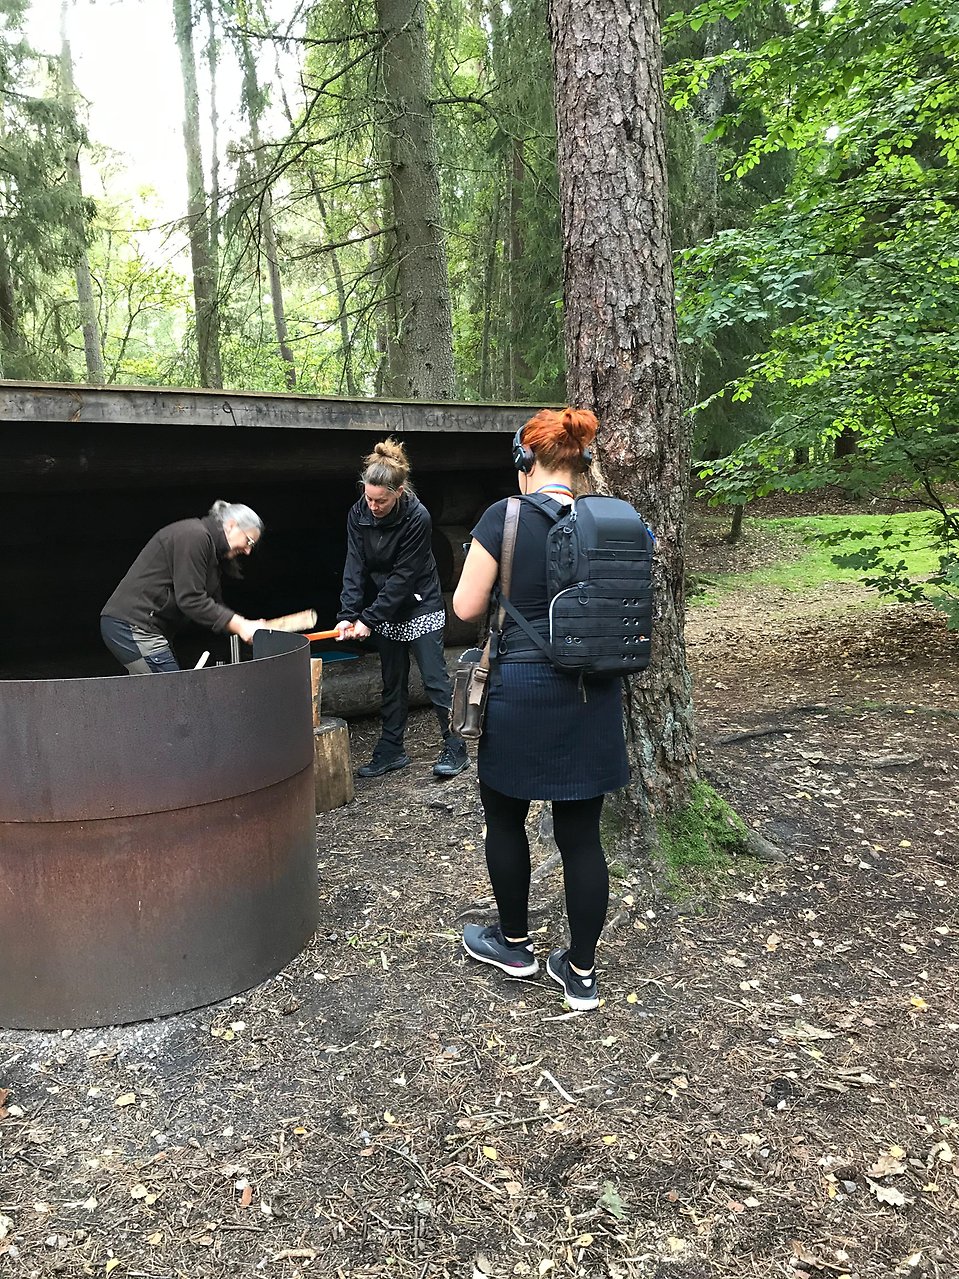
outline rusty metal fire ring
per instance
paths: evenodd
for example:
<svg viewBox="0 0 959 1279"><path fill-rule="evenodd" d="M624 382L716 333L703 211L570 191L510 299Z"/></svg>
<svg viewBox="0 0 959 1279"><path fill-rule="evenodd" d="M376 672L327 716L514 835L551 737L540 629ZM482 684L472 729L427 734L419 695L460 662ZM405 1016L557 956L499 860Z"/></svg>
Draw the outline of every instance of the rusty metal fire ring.
<svg viewBox="0 0 959 1279"><path fill-rule="evenodd" d="M312 723L308 643L303 636L261 631L251 661L171 675L0 683L0 1027L45 1029L116 1024L194 1008L248 988L280 970L307 943L317 922Z"/></svg>

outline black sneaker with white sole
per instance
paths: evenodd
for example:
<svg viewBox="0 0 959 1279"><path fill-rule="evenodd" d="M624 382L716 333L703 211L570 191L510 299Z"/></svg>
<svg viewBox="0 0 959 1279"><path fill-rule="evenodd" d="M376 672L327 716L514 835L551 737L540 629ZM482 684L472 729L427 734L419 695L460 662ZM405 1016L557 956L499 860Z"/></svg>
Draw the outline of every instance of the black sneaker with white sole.
<svg viewBox="0 0 959 1279"><path fill-rule="evenodd" d="M497 967L509 975L516 977L531 977L539 971L539 965L530 941L515 946L506 942L498 925L484 926L477 924L467 924L463 932L463 945L468 954L477 960Z"/></svg>
<svg viewBox="0 0 959 1279"><path fill-rule="evenodd" d="M599 1006L600 1001L595 971L588 976L583 976L574 971L568 960L568 950L556 949L551 952L546 962L547 974L564 989L566 1002L571 1010L582 1011L593 1010Z"/></svg>

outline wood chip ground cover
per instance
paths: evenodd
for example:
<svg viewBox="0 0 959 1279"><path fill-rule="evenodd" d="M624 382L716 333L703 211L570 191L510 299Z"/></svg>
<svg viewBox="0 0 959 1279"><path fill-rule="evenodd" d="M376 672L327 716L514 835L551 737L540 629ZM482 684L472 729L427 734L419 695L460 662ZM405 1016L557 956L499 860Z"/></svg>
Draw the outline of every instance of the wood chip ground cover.
<svg viewBox="0 0 959 1279"><path fill-rule="evenodd" d="M840 588L805 601L739 597L692 615L689 631L705 775L754 827L788 852L787 864L754 876L731 872L727 897L688 910L650 901L642 874L614 880L613 922L599 954L604 1004L595 1016L567 1014L550 982L517 982L463 959L456 942L464 911L477 918L487 890L474 771L443 785L432 780L433 726L426 712L413 717L410 770L359 786L356 803L318 821L321 927L314 944L272 982L216 1007L131 1027L59 1035L0 1031L0 1276L232 1276L591 1276L672 1279L753 1276L948 1279L959 1274L959 1009L956 998L959 642L930 610L850 610ZM541 951L561 937L561 881L554 871L536 885L534 924ZM364 721L353 732L357 760L372 746L376 725Z"/></svg>

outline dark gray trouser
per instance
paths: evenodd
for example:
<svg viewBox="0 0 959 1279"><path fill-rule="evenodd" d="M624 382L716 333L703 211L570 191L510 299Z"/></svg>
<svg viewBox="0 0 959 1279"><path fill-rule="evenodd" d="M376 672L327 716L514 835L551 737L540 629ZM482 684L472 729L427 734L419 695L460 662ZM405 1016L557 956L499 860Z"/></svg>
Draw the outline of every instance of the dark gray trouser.
<svg viewBox="0 0 959 1279"><path fill-rule="evenodd" d="M181 670L165 637L157 633L148 632L121 619L104 616L100 620L101 637L110 651L125 668L129 674L172 673Z"/></svg>
<svg viewBox="0 0 959 1279"><path fill-rule="evenodd" d="M411 650L419 668L425 690L432 704L444 739L449 734L452 699L452 685L445 663L443 647L443 630L439 629L412 641L396 642L377 634L375 638L380 657L383 681L381 712L382 726L378 752L392 756L402 753L409 701L408 688Z"/></svg>

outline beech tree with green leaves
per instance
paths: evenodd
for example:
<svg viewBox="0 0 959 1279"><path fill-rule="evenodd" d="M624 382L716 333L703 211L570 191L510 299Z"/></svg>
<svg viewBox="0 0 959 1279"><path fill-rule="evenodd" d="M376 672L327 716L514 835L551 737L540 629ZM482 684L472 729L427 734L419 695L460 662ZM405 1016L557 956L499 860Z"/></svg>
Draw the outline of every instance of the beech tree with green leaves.
<svg viewBox="0 0 959 1279"><path fill-rule="evenodd" d="M921 0L909 6L842 0L828 9L802 4L786 7L788 22L755 45L673 67L673 102L683 108L718 66L728 77L739 106L715 123L716 137L728 136L748 112L761 113L765 128L736 153L728 177L745 182L764 156L790 151L795 168L783 196L762 206L746 226L722 231L684 254L680 274L681 319L687 331L710 339L742 319L771 329L767 340L745 370L716 393L739 405L762 391L773 415L772 426L703 470L707 491L717 499L738 501L774 489L802 490L836 482L864 495L896 490L933 511L928 533L941 547L940 569L931 582L911 582L889 543L845 553L872 583L902 598L933 597L959 623L953 593L959 586L959 523L951 496L959 477L959 81L959 11L942 0ZM724 7L710 2L683 18L688 24L716 21ZM749 8L754 19L771 11L761 3ZM732 18L745 8L724 6Z"/></svg>

